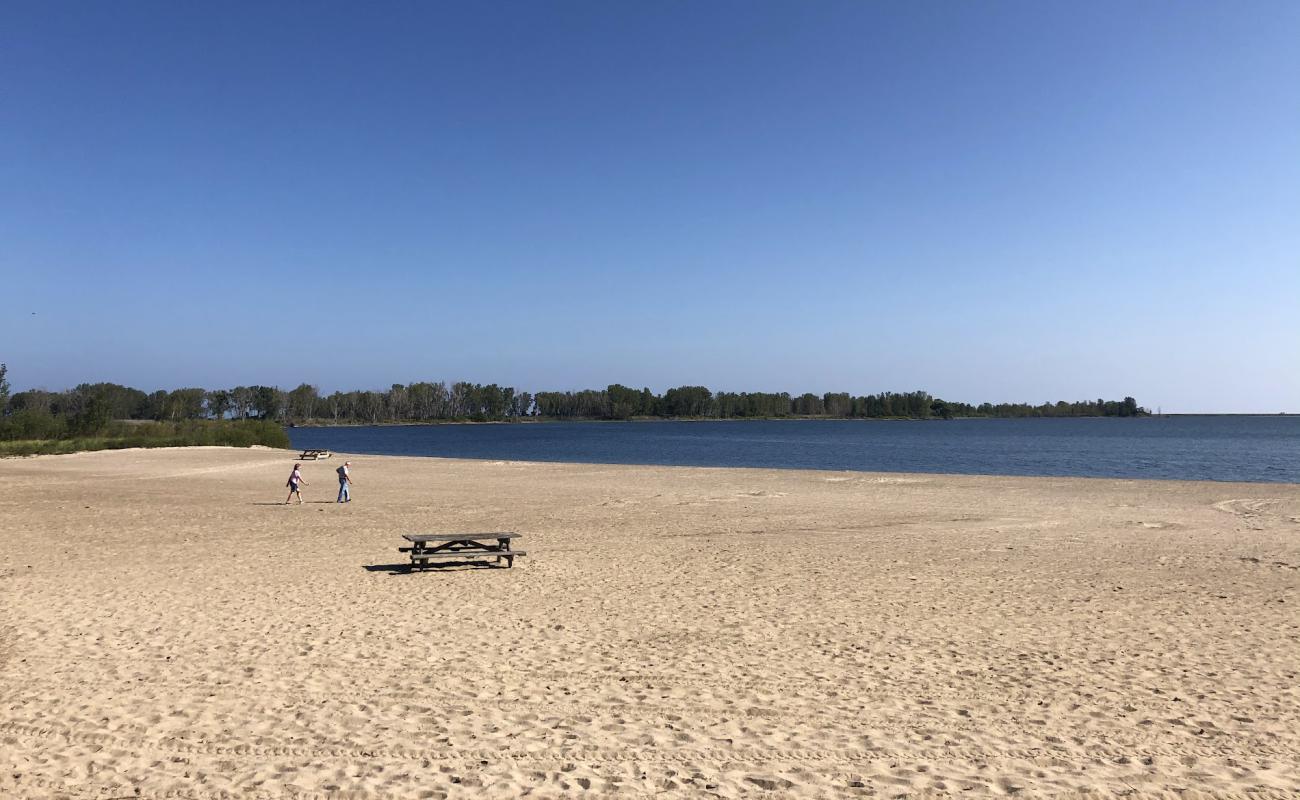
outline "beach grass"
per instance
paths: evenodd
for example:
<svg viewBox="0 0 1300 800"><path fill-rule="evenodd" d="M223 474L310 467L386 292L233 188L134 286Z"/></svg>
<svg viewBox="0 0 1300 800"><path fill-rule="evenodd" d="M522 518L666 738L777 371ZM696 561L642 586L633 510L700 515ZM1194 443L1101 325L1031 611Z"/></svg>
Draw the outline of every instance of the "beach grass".
<svg viewBox="0 0 1300 800"><path fill-rule="evenodd" d="M201 446L220 446L247 447L258 445L276 448L290 447L288 435L278 423L258 420L218 421L194 420L184 422L110 423L101 435L68 437L53 439L33 439L0 441L0 457L58 454L115 449Z"/></svg>

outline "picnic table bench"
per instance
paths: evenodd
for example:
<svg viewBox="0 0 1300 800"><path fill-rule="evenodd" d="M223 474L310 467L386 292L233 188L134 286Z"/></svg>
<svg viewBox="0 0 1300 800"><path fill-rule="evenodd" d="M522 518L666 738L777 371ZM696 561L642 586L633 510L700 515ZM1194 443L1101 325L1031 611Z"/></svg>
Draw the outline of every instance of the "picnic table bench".
<svg viewBox="0 0 1300 800"><path fill-rule="evenodd" d="M513 549L512 540L519 538L520 534L509 532L491 532L485 533L427 534L404 534L403 538L411 543L411 547L400 547L398 551L409 553L412 564L427 567L430 561L465 561L494 559L498 566L504 559L507 568L512 567L514 558L526 555L526 551Z"/></svg>
<svg viewBox="0 0 1300 800"><path fill-rule="evenodd" d="M299 460L315 460L332 457L331 451L324 449L304 449L299 457Z"/></svg>

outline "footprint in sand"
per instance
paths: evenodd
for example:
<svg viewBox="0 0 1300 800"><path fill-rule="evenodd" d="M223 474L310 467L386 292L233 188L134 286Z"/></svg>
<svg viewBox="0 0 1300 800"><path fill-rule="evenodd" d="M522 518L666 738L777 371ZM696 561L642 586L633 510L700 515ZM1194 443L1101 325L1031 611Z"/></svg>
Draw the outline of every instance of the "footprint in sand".
<svg viewBox="0 0 1300 800"><path fill-rule="evenodd" d="M1239 516L1248 517L1256 516L1278 505L1281 501L1277 499L1262 498L1244 498L1221 501L1213 504L1214 509Z"/></svg>
<svg viewBox="0 0 1300 800"><path fill-rule="evenodd" d="M1136 521L1131 524L1145 529L1160 530L1173 529L1183 527L1181 524L1167 521Z"/></svg>
<svg viewBox="0 0 1300 800"><path fill-rule="evenodd" d="M886 484L910 484L927 483L930 479L912 477L894 476L854 477L850 476L832 476L821 478L826 483L851 483L858 484L863 483Z"/></svg>
<svg viewBox="0 0 1300 800"><path fill-rule="evenodd" d="M1265 561L1257 557L1249 556L1244 556L1237 559L1243 562L1265 566L1269 566L1292 570L1300 570L1300 564L1292 564L1288 562L1277 560Z"/></svg>

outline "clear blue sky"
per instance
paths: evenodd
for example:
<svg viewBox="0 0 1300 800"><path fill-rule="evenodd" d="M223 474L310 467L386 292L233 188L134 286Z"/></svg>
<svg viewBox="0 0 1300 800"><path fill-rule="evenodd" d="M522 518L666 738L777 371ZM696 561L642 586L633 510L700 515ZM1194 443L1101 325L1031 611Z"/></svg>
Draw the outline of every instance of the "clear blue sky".
<svg viewBox="0 0 1300 800"><path fill-rule="evenodd" d="M432 379L496 382L528 390L700 383L715 389L866 392L917 389L972 402L1133 396L1167 411L1300 411L1300 3L783 2L258 4L11 2L0 2L0 351L16 389L108 380L146 388L313 382L326 391Z"/></svg>

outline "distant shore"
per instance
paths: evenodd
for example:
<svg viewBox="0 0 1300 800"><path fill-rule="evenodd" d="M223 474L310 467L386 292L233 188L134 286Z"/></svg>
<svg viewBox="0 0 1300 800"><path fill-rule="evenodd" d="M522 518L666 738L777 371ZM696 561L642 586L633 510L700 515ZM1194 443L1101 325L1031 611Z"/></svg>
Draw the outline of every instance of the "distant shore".
<svg viewBox="0 0 1300 800"><path fill-rule="evenodd" d="M642 416L617 419L594 417L525 417L494 420L473 420L469 419L361 422L337 422L317 420L288 423L287 428L382 427L434 426L451 425L500 425L566 423L577 422L590 423L712 422L740 423L762 421L862 422L912 422L916 423L953 422L965 420L1026 419L1061 420L1076 419L1153 419L1156 415L1128 417L1101 416L1023 417L964 416L946 419L935 417L928 418L896 417L836 417L819 415L813 416L730 417L662 417ZM1162 416L1271 416L1264 414L1221 414L1217 415L1187 414L1166 414Z"/></svg>

